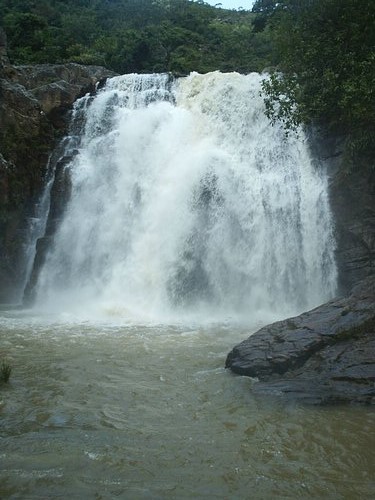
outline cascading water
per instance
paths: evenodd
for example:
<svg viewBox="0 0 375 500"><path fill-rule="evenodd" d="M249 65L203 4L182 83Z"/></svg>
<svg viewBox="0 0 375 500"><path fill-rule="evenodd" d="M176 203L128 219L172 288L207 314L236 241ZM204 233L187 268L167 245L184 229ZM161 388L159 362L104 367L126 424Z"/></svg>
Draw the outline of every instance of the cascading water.
<svg viewBox="0 0 375 500"><path fill-rule="evenodd" d="M206 75L194 74L172 82L168 75L127 75L110 79L92 101L85 100L85 126L78 153L69 165L72 183L71 198L37 283L37 306L50 309L114 313L144 320L171 321L189 315L214 319L249 316L263 320L295 313L323 302L334 294L336 279L332 226L325 174L314 168L304 137L286 137L280 126L271 127L264 113L260 89L261 75L223 74L217 72Z"/></svg>

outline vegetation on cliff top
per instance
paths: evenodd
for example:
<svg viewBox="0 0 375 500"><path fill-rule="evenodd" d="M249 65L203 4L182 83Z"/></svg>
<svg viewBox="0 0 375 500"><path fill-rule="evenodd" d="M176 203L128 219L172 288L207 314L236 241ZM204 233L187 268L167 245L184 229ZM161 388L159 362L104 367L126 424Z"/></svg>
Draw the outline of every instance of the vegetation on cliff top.
<svg viewBox="0 0 375 500"><path fill-rule="evenodd" d="M267 111L272 120L281 119L289 129L299 124L312 123L326 127L348 138L346 152L349 163L353 163L359 160L374 168L375 137L375 1L368 0L258 0L253 9L259 13L258 22L268 25L272 38L274 57L278 62L278 71L273 72L270 80L264 82Z"/></svg>
<svg viewBox="0 0 375 500"><path fill-rule="evenodd" d="M0 21L7 33L11 61L18 64L51 62L55 63L68 62L103 65L119 73L138 72L164 72L187 73L191 71L206 72L214 70L247 72L263 70L270 62L269 38L266 33L254 30L252 20L255 15L248 11L227 10L210 6L202 1L176 0L37 0L0 0Z"/></svg>
<svg viewBox="0 0 375 500"><path fill-rule="evenodd" d="M214 70L248 72L271 68L271 78L263 83L267 112L271 120L281 119L288 130L300 124L314 123L325 127L348 138L346 150L348 158L352 163L360 158L367 165L372 164L375 151L375 107L374 103L375 59L375 2L371 0L256 0L252 12L241 10L228 10L213 7L199 0L0 0L0 24L5 28L8 38L10 59L15 64L72 62L103 65L119 73L171 71L180 75L195 71L203 73Z"/></svg>

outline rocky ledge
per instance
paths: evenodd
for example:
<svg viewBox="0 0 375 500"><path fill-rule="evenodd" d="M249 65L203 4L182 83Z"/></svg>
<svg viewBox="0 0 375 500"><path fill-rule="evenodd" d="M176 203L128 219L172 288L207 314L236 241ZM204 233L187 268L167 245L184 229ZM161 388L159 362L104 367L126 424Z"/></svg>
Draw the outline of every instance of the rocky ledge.
<svg viewBox="0 0 375 500"><path fill-rule="evenodd" d="M63 64L48 64L28 65L8 67L5 72L9 85L13 91L17 86L23 90L25 94L36 101L42 114L45 114L53 126L58 129L66 126L67 114L75 100L89 92L94 92L97 84L103 82L109 77L115 76L115 73L100 66L86 66L74 63L67 63Z"/></svg>
<svg viewBox="0 0 375 500"><path fill-rule="evenodd" d="M351 403L375 404L375 277L371 276L353 288L349 297L335 299L299 316L274 323L261 329L233 349L227 357L226 364L234 373L259 379L253 386L254 392L280 395L314 404Z"/></svg>

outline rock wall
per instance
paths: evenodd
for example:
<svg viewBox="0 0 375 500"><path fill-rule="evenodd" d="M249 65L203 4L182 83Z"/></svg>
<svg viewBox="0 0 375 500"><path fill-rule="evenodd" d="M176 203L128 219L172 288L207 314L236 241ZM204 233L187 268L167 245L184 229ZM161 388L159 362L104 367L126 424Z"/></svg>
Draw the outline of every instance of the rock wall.
<svg viewBox="0 0 375 500"><path fill-rule="evenodd" d="M0 302L10 303L21 300L21 289L24 285L26 232L44 185L49 155L59 139L66 131L70 110L74 101L85 93L94 91L97 83L114 74L102 67L92 67L75 64L22 66L11 66L6 54L6 36L0 28Z"/></svg>
<svg viewBox="0 0 375 500"><path fill-rule="evenodd" d="M375 273L375 171L353 171L349 173L338 173L332 178L331 187L331 204L336 225L337 261L339 272L339 284L342 291L346 292L361 280Z"/></svg>
<svg viewBox="0 0 375 500"><path fill-rule="evenodd" d="M338 294L347 294L353 286L368 276L375 274L375 171L370 167L363 165L348 164L344 154L346 138L333 134L323 134L315 131L310 134L310 140L313 156L317 159L318 167L327 169L330 181L330 199L335 225L335 235L337 247L336 258L338 269Z"/></svg>

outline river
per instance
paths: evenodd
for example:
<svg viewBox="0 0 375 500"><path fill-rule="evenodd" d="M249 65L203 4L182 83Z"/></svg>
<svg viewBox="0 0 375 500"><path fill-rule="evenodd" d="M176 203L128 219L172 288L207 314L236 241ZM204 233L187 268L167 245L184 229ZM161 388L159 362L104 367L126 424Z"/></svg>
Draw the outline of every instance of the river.
<svg viewBox="0 0 375 500"><path fill-rule="evenodd" d="M252 392L253 379L234 376L223 368L226 354L235 343L245 338L251 327L226 323L201 326L133 325L115 319L99 322L77 322L73 317L47 318L24 311L2 312L0 338L2 349L13 368L10 384L1 386L1 447L0 498L28 499L55 498L89 499L93 498L160 499L278 499L295 498L338 499L370 498L374 492L373 472L374 462L373 430L375 413L369 407L325 407L301 406L281 398L260 397Z"/></svg>

